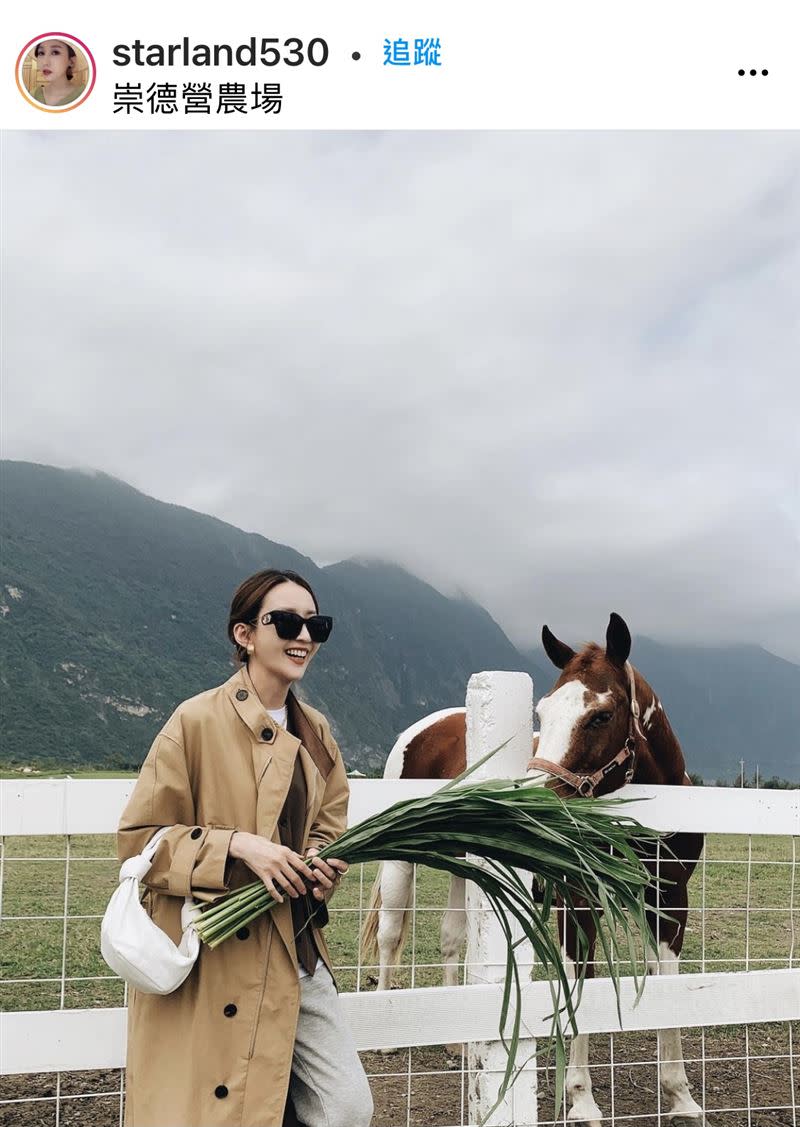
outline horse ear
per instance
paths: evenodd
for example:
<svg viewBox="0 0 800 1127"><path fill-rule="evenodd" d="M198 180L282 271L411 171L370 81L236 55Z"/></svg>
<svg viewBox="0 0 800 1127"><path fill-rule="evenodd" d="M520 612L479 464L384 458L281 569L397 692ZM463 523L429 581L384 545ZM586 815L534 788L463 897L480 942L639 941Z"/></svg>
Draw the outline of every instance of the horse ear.
<svg viewBox="0 0 800 1127"><path fill-rule="evenodd" d="M542 630L542 641L545 651L550 659L556 667L563 669L572 658L575 657L575 651L555 637L545 624Z"/></svg>
<svg viewBox="0 0 800 1127"><path fill-rule="evenodd" d="M612 611L606 635L606 655L611 662L621 667L625 665L631 651L632 641L628 626L620 615Z"/></svg>

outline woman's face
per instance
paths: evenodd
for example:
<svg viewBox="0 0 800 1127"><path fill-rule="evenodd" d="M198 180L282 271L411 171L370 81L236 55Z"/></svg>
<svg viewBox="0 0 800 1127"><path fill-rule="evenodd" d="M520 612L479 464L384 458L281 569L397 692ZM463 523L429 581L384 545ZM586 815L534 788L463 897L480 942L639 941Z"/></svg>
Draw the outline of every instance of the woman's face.
<svg viewBox="0 0 800 1127"><path fill-rule="evenodd" d="M47 83L61 79L65 79L67 70L70 64L70 57L67 47L63 42L56 40L48 40L37 45L35 55L38 68Z"/></svg>
<svg viewBox="0 0 800 1127"><path fill-rule="evenodd" d="M311 594L298 584L287 581L274 586L266 595L259 611L257 625L251 629L249 640L256 649L248 661L258 663L265 672L289 684L300 680L320 645L311 641L307 628L303 626L297 640L284 640L279 637L274 625L264 625L260 618L269 611L280 610L292 611L306 618L316 614L317 610Z"/></svg>

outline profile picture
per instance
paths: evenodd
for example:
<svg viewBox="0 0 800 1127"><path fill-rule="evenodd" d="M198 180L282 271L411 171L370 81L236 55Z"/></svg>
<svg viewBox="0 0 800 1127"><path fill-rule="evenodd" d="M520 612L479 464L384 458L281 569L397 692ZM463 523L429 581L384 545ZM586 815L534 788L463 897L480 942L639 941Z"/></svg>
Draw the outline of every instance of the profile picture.
<svg viewBox="0 0 800 1127"><path fill-rule="evenodd" d="M17 61L17 85L27 101L38 109L53 112L62 112L76 108L88 98L95 81L94 60L87 46L80 39L61 33L49 33L32 39L21 51Z"/></svg>

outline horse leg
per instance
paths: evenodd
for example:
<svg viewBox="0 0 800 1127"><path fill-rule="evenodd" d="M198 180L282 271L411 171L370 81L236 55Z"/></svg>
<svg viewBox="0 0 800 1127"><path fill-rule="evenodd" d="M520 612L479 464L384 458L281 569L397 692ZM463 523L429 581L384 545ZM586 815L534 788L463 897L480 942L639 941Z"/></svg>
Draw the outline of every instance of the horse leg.
<svg viewBox="0 0 800 1127"><path fill-rule="evenodd" d="M589 1035L579 1034L572 1038L566 1077L566 1094L568 1103L567 1120L582 1127L601 1127L602 1113L594 1100L589 1063ZM567 916L562 906L558 911L559 937L565 960L565 973L572 982L576 979L578 962L578 936L574 923ZM581 923L588 942L588 964L586 974L587 979L594 976L594 960L595 930L591 920L587 919ZM575 907L581 909L581 901L575 901Z"/></svg>
<svg viewBox="0 0 800 1127"><path fill-rule="evenodd" d="M465 879L451 875L450 881L447 907L443 915L441 925L441 947L443 963L443 980L445 986L456 986L459 982L459 958L465 938L466 930L465 895ZM454 1053L461 1053L461 1043L447 1044L447 1049Z"/></svg>
<svg viewBox="0 0 800 1127"><path fill-rule="evenodd" d="M394 969L399 966L408 927L408 911L411 900L411 889L413 878L413 865L405 862L383 861L381 868L381 906L378 917L377 943L380 965L377 990L391 990ZM389 1055L397 1051L391 1047L377 1050L381 1055Z"/></svg>
<svg viewBox="0 0 800 1127"><path fill-rule="evenodd" d="M399 965L407 929L406 917L411 899L411 888L413 877L413 867L410 863L395 861L382 862L381 882L381 907L379 911L377 940L380 964L378 990L391 989L393 970Z"/></svg>
<svg viewBox="0 0 800 1127"><path fill-rule="evenodd" d="M466 934L465 893L465 879L451 875L447 907L443 915L441 925L441 947L443 962L443 979L445 987L459 985L459 958Z"/></svg>
<svg viewBox="0 0 800 1127"><path fill-rule="evenodd" d="M702 1109L692 1097L684 1066L680 1029L658 1030L658 1054L660 1065L660 1083L663 1097L667 1104L668 1109L665 1114L671 1118L673 1127L682 1122L695 1127L704 1122ZM675 975L679 973L679 956L665 943L661 943L658 958L659 973L663 975Z"/></svg>
<svg viewBox="0 0 800 1127"><path fill-rule="evenodd" d="M672 919L666 920L648 912L648 921L651 932L657 944L657 951L648 960L648 973L672 976L679 974L679 959L683 944L688 911L687 881L702 848L702 838L697 835L676 835L671 847L679 860L663 860L658 868L660 876L674 883L666 884L660 896L660 905ZM670 1119L673 1127L700 1127L704 1122L703 1110L693 1098L687 1078L683 1059L681 1031L677 1029L658 1030L658 1050L660 1087L667 1109L664 1114Z"/></svg>

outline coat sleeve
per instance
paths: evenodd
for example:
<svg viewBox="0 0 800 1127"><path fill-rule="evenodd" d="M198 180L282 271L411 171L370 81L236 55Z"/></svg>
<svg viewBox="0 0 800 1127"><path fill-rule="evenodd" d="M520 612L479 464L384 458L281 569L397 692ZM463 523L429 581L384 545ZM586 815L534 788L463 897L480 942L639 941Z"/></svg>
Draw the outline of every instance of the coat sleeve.
<svg viewBox="0 0 800 1127"><path fill-rule="evenodd" d="M230 839L236 830L198 826L195 822L195 806L183 746L178 739L162 731L156 738L146 758L133 791L122 815L117 835L117 848L120 862L140 853L158 829L165 826L173 827L160 841L150 870L142 883L153 891L178 896L192 895L199 900L213 900L227 890L232 862L228 855Z"/></svg>
<svg viewBox="0 0 800 1127"><path fill-rule="evenodd" d="M321 740L334 753L334 764L327 779L322 803L316 817L309 830L307 847L320 848L336 840L347 827L347 815L349 799L349 785L341 752L331 734L327 720L322 716Z"/></svg>

